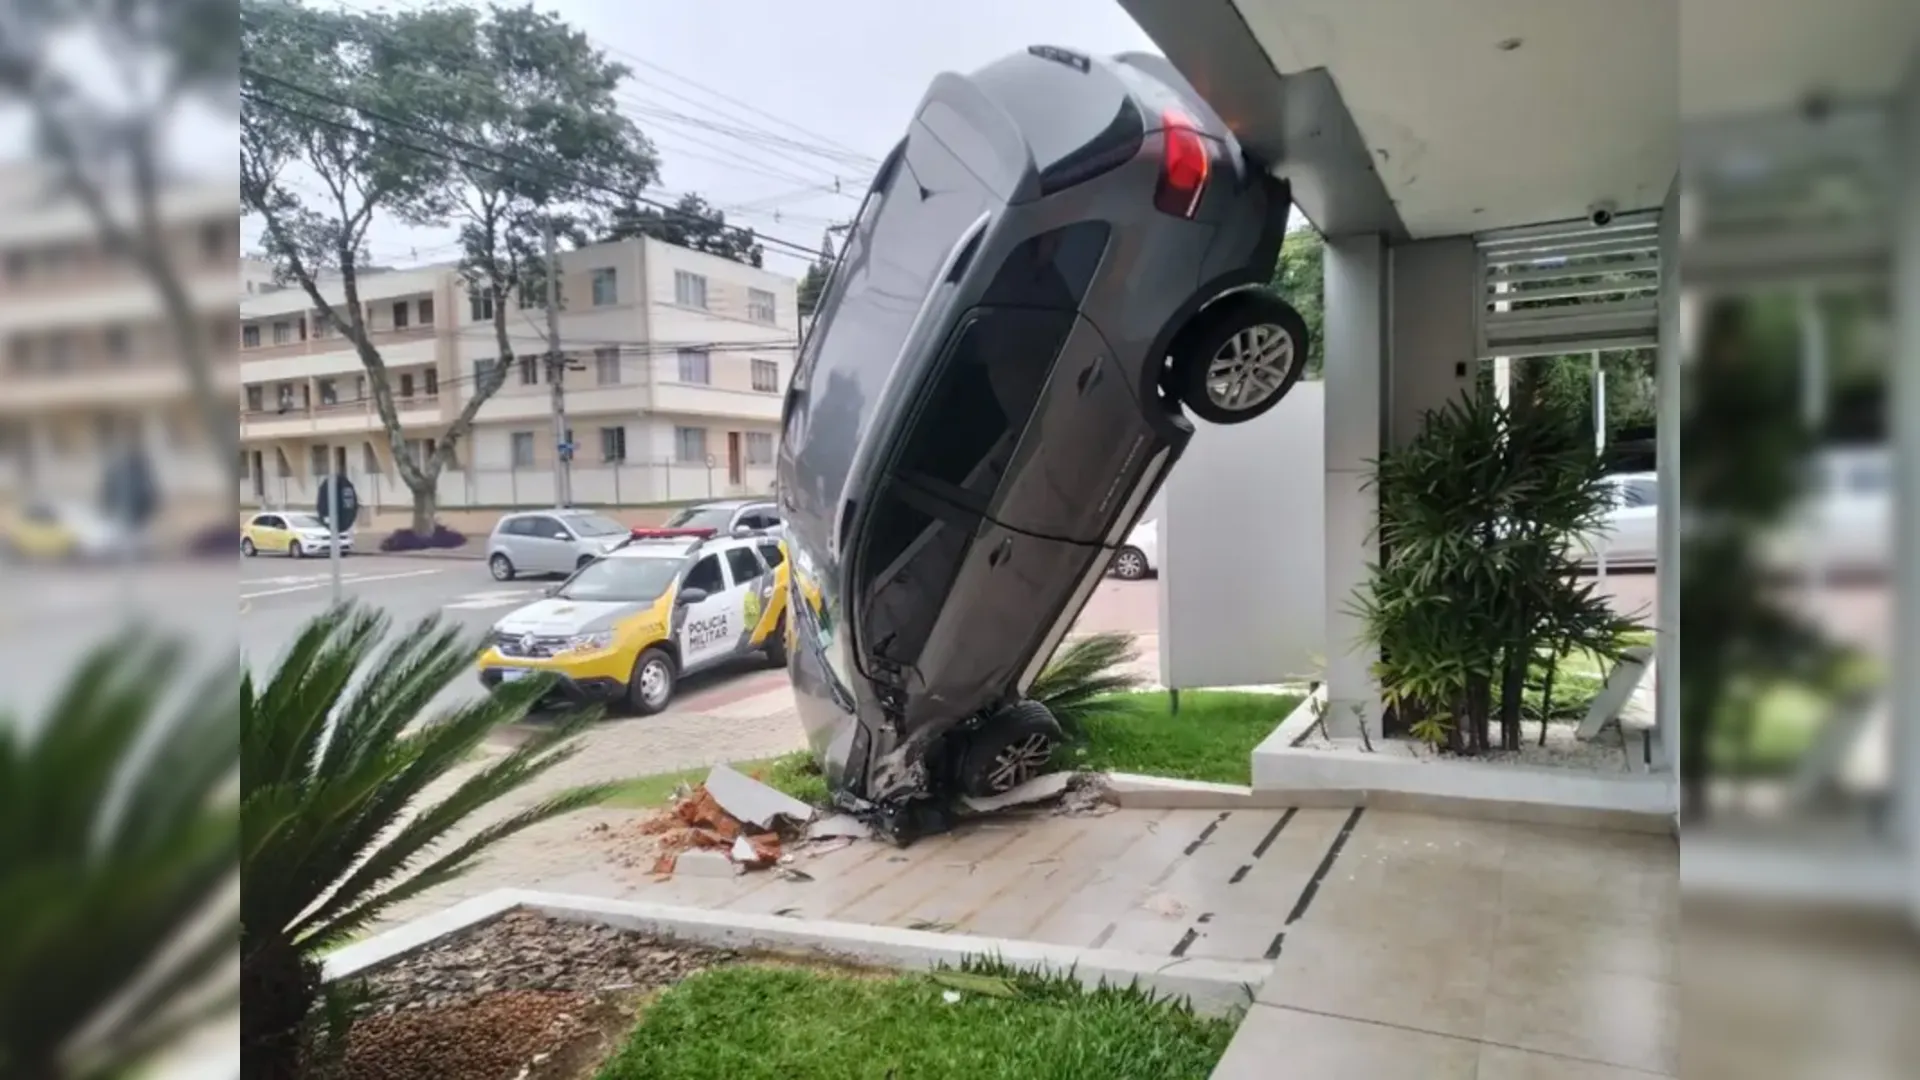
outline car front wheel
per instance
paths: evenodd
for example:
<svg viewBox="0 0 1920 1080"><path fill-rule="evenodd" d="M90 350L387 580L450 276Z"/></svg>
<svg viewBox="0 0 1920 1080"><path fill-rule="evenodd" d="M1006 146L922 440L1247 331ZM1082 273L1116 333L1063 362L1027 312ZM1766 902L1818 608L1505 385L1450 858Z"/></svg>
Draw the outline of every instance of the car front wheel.
<svg viewBox="0 0 1920 1080"><path fill-rule="evenodd" d="M289 541L287 552L290 558L300 559L305 557L305 551L301 542L298 539Z"/></svg>
<svg viewBox="0 0 1920 1080"><path fill-rule="evenodd" d="M1141 580L1149 573L1149 567L1145 556L1138 548L1124 547L1116 554L1111 568L1116 577L1129 581Z"/></svg>
<svg viewBox="0 0 1920 1080"><path fill-rule="evenodd" d="M654 715L663 710L671 700L675 688L676 674L672 657L664 650L656 647L645 650L637 659L629 681L628 692L629 705L635 714L642 716Z"/></svg>
<svg viewBox="0 0 1920 1080"><path fill-rule="evenodd" d="M1037 701L1023 700L1001 709L973 733L964 752L959 779L962 793L975 798L1000 795L1048 772L1055 750L1063 739L1062 730L1048 709Z"/></svg>
<svg viewBox="0 0 1920 1080"><path fill-rule="evenodd" d="M1274 407L1300 379L1306 367L1310 342L1305 322L1293 307L1268 291L1252 290L1224 298L1200 314L1201 322L1178 342L1170 359L1172 388L1186 410L1213 424L1236 424L1250 421Z"/></svg>

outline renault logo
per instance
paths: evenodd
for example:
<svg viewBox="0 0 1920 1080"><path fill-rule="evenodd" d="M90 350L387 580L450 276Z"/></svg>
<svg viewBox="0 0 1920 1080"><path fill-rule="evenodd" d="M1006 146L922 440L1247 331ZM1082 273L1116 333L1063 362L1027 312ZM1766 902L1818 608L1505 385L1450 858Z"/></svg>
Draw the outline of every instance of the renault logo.
<svg viewBox="0 0 1920 1080"><path fill-rule="evenodd" d="M523 654L531 654L534 650L536 643L535 635L531 633L525 633L520 639L520 647Z"/></svg>

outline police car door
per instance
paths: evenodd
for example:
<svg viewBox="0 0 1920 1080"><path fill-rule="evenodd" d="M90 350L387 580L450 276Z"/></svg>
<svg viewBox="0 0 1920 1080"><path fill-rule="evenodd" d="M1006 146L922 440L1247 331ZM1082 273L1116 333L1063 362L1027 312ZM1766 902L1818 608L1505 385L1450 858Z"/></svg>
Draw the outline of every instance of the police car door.
<svg viewBox="0 0 1920 1080"><path fill-rule="evenodd" d="M706 593L705 597L679 608L679 642L683 669L696 667L732 654L742 629L741 600L728 578L724 559L716 552L709 552L698 559L683 579L681 590L698 589Z"/></svg>

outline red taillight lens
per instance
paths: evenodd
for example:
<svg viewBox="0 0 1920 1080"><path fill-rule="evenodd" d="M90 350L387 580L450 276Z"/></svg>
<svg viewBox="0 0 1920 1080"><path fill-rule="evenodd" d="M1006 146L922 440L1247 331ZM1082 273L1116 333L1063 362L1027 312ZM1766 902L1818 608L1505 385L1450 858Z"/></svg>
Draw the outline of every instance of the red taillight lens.
<svg viewBox="0 0 1920 1080"><path fill-rule="evenodd" d="M1210 174L1211 160L1206 140L1189 117L1177 111L1163 113L1163 132L1165 140L1161 176L1156 190L1155 205L1162 212L1189 219L1195 215Z"/></svg>

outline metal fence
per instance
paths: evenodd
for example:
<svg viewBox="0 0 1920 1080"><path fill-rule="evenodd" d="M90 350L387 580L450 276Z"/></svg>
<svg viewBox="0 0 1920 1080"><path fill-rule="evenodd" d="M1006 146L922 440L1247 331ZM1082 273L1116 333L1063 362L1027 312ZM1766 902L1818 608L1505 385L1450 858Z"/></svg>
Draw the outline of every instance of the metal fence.
<svg viewBox="0 0 1920 1080"><path fill-rule="evenodd" d="M736 472L723 463L711 465L670 462L574 463L570 471L571 504L612 506L638 505L769 494L775 474L772 465L743 466ZM556 503L552 466L511 468L448 469L439 476L437 502L444 509L551 506ZM241 506L305 506L317 500L317 479L309 475L267 476L242 480L240 494ZM374 512L411 507L412 493L396 472L348 471L363 506Z"/></svg>

